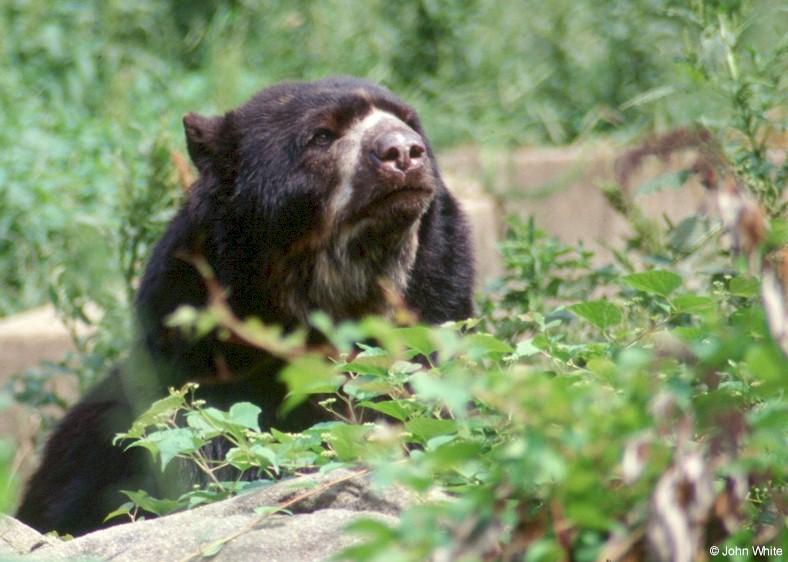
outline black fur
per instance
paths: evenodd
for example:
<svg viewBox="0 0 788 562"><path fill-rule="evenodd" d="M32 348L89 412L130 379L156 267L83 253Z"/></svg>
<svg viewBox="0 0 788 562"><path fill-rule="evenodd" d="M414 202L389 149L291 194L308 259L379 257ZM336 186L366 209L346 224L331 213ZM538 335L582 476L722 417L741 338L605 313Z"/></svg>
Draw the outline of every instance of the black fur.
<svg viewBox="0 0 788 562"><path fill-rule="evenodd" d="M144 489L161 494L146 452L136 448L126 452L111 443L113 435L128 428L135 416L169 387L200 379L199 396L224 409L239 400L252 400L263 408L261 426L299 431L317 421L324 415L307 404L281 420L274 416L287 391L275 376L282 363L261 351L209 336L194 342L164 325L164 319L182 304L205 305L206 284L185 256L203 255L228 293L228 303L240 318L254 316L289 329L302 324L310 310L325 309L337 320L387 312L387 300L380 279L398 275L401 300L424 322L435 323L472 316L473 265L466 222L456 202L443 184L433 155L415 112L385 89L354 78L334 78L311 83L284 84L264 90L241 107L220 117L184 116L188 151L200 174L185 203L152 253L135 304L142 338L129 363L102 382L68 413L46 445L41 466L31 480L16 517L40 531L56 530L77 535L101 527L103 516L126 500L119 489ZM342 179L342 135L375 107L395 115L403 122L385 121L380 127L407 127L422 136L427 152L424 164L394 180L367 158L369 140L363 140L361 155L352 176L352 198L341 209L332 205Z"/></svg>

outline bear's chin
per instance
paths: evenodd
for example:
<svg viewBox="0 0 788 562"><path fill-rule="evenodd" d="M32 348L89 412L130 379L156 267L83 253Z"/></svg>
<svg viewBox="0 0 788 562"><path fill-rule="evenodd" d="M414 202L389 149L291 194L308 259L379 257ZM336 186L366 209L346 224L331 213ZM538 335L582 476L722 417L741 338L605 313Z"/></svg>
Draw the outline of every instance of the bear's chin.
<svg viewBox="0 0 788 562"><path fill-rule="evenodd" d="M348 222L352 224L372 220L380 226L392 229L408 227L421 217L434 199L434 189L427 187L406 186L391 190L375 198L352 216Z"/></svg>

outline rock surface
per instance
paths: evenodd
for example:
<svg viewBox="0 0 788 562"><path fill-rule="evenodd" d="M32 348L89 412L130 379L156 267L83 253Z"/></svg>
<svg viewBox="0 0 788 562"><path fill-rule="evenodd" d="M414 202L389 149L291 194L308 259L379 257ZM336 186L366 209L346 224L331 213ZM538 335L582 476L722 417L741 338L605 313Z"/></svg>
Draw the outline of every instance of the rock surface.
<svg viewBox="0 0 788 562"><path fill-rule="evenodd" d="M14 555L24 554L46 545L57 545L60 541L42 535L33 529L11 517L0 514L0 560L4 560Z"/></svg>
<svg viewBox="0 0 788 562"><path fill-rule="evenodd" d="M119 525L67 541L46 537L7 516L0 520L0 560L12 553L19 555L21 560L42 561L71 560L107 560L129 562L200 560L205 549L224 541L220 550L211 560L219 562L227 561L309 562L326 560L359 539L343 531L344 527L360 517L369 517L386 522L394 522L399 511L416 498L396 489L375 490L361 472L338 470L324 476L307 476L279 482L269 487L210 505L160 518ZM254 511L263 506L285 506L293 515L263 515Z"/></svg>

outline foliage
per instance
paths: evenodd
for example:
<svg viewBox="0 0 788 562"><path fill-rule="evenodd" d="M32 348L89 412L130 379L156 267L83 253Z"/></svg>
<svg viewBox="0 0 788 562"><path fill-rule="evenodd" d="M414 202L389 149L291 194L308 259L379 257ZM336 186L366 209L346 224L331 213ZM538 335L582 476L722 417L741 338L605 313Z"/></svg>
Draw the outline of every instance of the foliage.
<svg viewBox="0 0 788 562"><path fill-rule="evenodd" d="M648 142L623 158L619 186L605 187L611 203L632 223L634 235L612 263L600 268L592 252L563 245L537 229L532 221L513 221L501 249L508 272L483 296L480 319L438 327L396 326L377 318L335 326L321 314L311 321L342 355L332 363L304 348L303 334L282 342L270 328L236 319L219 298L204 312L184 308L174 315L173 324L207 331L219 326L291 363L281 376L292 392L286 408L315 394L331 396L322 402L339 420L295 435L249 432L247 441L266 445L266 456L235 468L255 470L269 478L287 475L270 469L289 465L297 471L301 452L280 446L308 439L313 465L323 470L360 463L371 468L371 477L381 484L398 483L418 493L441 490L447 499L413 506L393 528L370 520L352 526L365 540L342 554L349 560L589 560L639 557L647 549L663 560L687 559L675 545L685 545L692 556L714 545L780 544L785 532L780 504L786 488L785 386L787 338L769 329L788 318L788 279L779 275L777 300L764 300L772 257L787 242L785 220L774 219L769 230L763 209L778 218L783 209L761 189L764 177L778 186L780 172L772 165L766 177L727 159L726 152L753 155L758 149L743 135L720 144L716 140L741 125L730 121L718 124L715 131L682 129ZM719 217L696 215L666 227L646 217L639 207L639 196L661 189L681 187L697 173L719 205ZM190 424L180 428L187 440L147 418L137 428L139 440L163 460L172 456L190 457L206 437ZM665 156L688 147L699 149L694 167L632 189L627 177L647 154ZM233 439L235 446L220 466L232 464L231 458L254 459L248 445ZM166 454L149 444L163 439L176 448ZM202 406L180 404L192 417ZM124 508L126 513L144 505L133 501ZM189 504L188 493L171 506Z"/></svg>
<svg viewBox="0 0 788 562"><path fill-rule="evenodd" d="M695 0L686 7L683 2L671 7L669 14L684 23L685 31L682 66L691 79L690 83L702 87L707 96L721 100L721 113L705 110L701 122L718 132L717 137L725 139L727 151L737 172L748 178L748 186L772 216L779 216L787 206L782 196L788 176L788 162L779 163L769 152L770 147L780 143L786 129L785 97L788 66L788 37L784 34L778 37L757 37L758 18L771 16L750 11L750 3L741 1L723 2L704 2ZM773 14L779 18L779 11Z"/></svg>
<svg viewBox="0 0 788 562"><path fill-rule="evenodd" d="M651 507L662 492L664 501L680 501L659 487L690 455L699 455L704 477L685 482L697 495L691 508L708 511L701 519L702 547L724 542L745 547L762 540L779 543L776 533L784 532L776 501L785 491L786 444L785 357L768 333L757 282L743 267L686 276L681 261L632 273L610 266L601 278L587 260L570 261L573 252L532 227L515 223L506 244L512 291L502 288L494 309L498 318L485 317L475 329L469 323L398 327L376 318L334 326L321 314L312 321L342 354L339 362L299 354L282 377L300 399L334 389L338 394L323 404L341 414L339 421L318 425L300 434L257 431L254 405L243 403L224 413L185 401L188 388L156 403L125 436L155 453L163 465L176 456L191 458L208 473L229 465L274 479L313 465L324 471L363 462L379 484L398 483L420 493L439 488L453 498L412 507L394 528L366 520L353 526L366 540L344 553L351 560L481 560L493 555L502 560L598 559L627 543L634 553L661 523ZM233 319L221 303L204 314L264 349L273 349L271 337L258 326ZM221 429L234 446L224 461L209 467L198 450ZM539 277L549 299L531 299L520 290L521 275L539 262ZM273 352L286 357L301 344L292 341ZM195 504L193 491L167 507ZM711 512L721 497L730 502L727 513ZM377 341L354 355L353 341ZM174 425L174 413L186 409L186 424ZM729 491L732 482L745 483L738 496ZM589 294L588 279L605 279Z"/></svg>
<svg viewBox="0 0 788 562"><path fill-rule="evenodd" d="M14 459L13 450L14 452L13 444L5 439L0 440L0 513L8 512L16 503L16 480L13 463Z"/></svg>
<svg viewBox="0 0 788 562"><path fill-rule="evenodd" d="M671 538L662 504L702 515L680 523L698 534L696 547L785 542L786 450L785 355L769 326L776 311L761 302L775 252L787 243L784 198L787 166L768 151L785 136L785 12L769 2L655 0L534 3L514 11L507 3L419 1L399 3L307 2L63 2L13 0L0 11L0 315L51 298L67 321L100 324L95 336L76 336L80 351L66 362L17 380L16 399L34 405L63 403L44 384L55 371L75 373L86 386L129 346L129 304L141 265L188 184L175 136L178 115L187 110L217 112L238 103L260 86L284 79L351 73L382 81L418 107L439 147L468 141L494 145L573 141L598 132L636 134L687 124L630 156L630 168L645 155L667 156L688 146L701 152L697 165L641 186L606 185L609 200L630 222L635 234L604 268L590 250L563 245L528 223L514 219L501 246L507 274L481 297L479 319L439 327L397 326L378 318L336 325L320 314L311 321L341 354L332 362L306 348L304 337L233 317L219 300L209 310L180 309L170 321L197 334L221 326L290 363L281 376L292 391L284 410L316 396L338 419L295 434L258 430L255 405L240 403L224 413L193 400L190 385L153 405L118 442L148 449L165 469L181 462L197 466L207 486L174 498L155 498L131 489L128 502L111 515L136 518L140 510L161 514L211 501L300 472L364 464L379 484L398 483L418 493L440 489L446 499L413 506L394 527L366 520L353 526L364 540L344 553L349 560L591 560L639 555L647 544L665 559L660 533ZM722 193L737 203L734 222L699 215L665 226L645 217L638 197L657 190L682 188L691 173L717 172L707 187L719 201ZM738 229L746 211L757 212L762 225L747 239ZM214 462L204 452L217 438L231 443L229 456ZM0 484L11 469L5 449L0 452ZM0 510L12 504L11 486L0 490Z"/></svg>
<svg viewBox="0 0 788 562"><path fill-rule="evenodd" d="M122 291L124 270L114 266L122 247L122 191L149 173L146 157L152 139L159 137L182 153L178 117L187 111L217 112L236 105L262 86L289 79L310 79L332 74L355 74L383 82L419 109L432 140L440 147L470 142L501 146L541 142L564 143L596 133L637 133L702 119L713 125L738 114L744 134L762 140L766 121L777 131L786 114L772 111L784 86L784 13L767 0L750 2L694 3L691 10L672 0L527 2L516 10L505 2L413 0L399 3L334 0L329 2L237 1L220 2L95 0L52 4L43 0L9 0L0 9L0 311L1 316L45 301L50 288L68 284L72 299L99 301L98 313L120 318L99 295L110 287ZM747 160L742 153L736 165L765 176L760 190L771 199L786 175L770 173L762 150ZM729 79L717 61L733 57L738 72ZM731 55L720 58L720 40Z"/></svg>
<svg viewBox="0 0 788 562"><path fill-rule="evenodd" d="M52 384L54 377L66 375L75 377L81 390L85 390L104 375L130 346L132 329L130 307L138 279L152 244L161 236L182 194L171 159L171 141L166 134L160 134L142 142L126 164L118 158L113 164L120 178L116 200L111 203L114 218L107 223L75 215L77 224L81 219L85 224L67 226L79 230L78 239L89 239L90 243L71 245L52 258L56 266L50 275L48 295L71 334L76 350L58 363L45 363L12 377L5 391L17 401L37 409L42 415L44 429L50 428L57 417L57 411L66 409L67 403ZM66 219L73 210L66 207L57 211ZM58 409L42 408L54 404Z"/></svg>

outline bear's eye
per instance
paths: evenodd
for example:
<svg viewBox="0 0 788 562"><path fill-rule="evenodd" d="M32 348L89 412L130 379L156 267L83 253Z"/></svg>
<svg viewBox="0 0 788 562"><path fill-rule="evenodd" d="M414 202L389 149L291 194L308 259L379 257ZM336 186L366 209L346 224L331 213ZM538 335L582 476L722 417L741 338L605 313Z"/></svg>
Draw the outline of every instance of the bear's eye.
<svg viewBox="0 0 788 562"><path fill-rule="evenodd" d="M314 132L309 142L310 145L321 146L327 146L331 144L337 137L335 133L331 130L327 128L317 128Z"/></svg>

